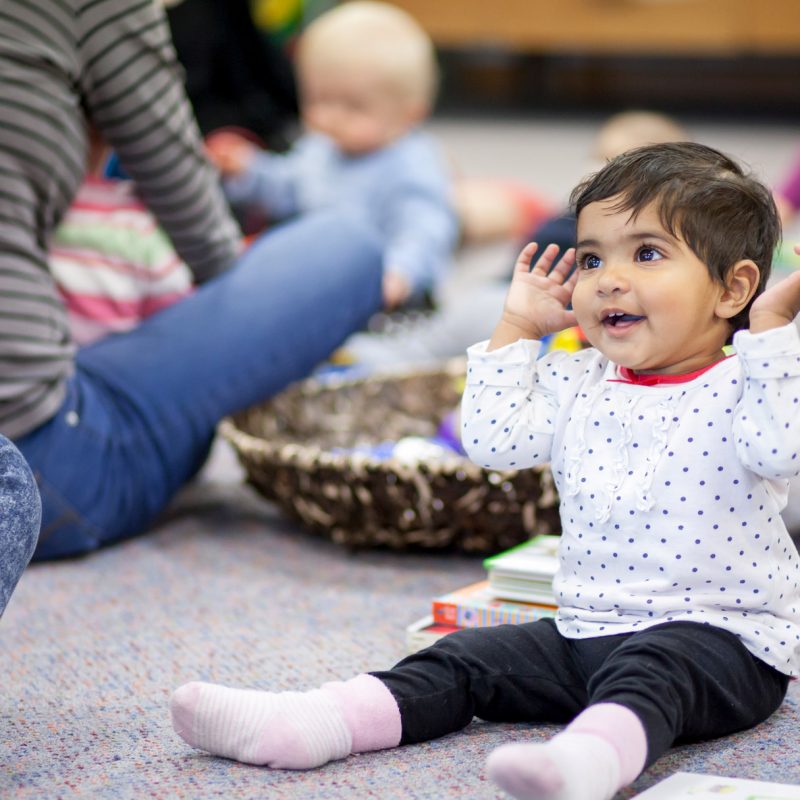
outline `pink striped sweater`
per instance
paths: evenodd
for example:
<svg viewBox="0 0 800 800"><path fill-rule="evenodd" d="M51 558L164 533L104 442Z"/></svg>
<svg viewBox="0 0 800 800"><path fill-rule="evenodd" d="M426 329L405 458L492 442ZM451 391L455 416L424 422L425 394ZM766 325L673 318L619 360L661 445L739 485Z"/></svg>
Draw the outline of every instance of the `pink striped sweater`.
<svg viewBox="0 0 800 800"><path fill-rule="evenodd" d="M67 213L52 237L49 253L50 268L67 308L71 332L76 344L83 346L112 333L130 330L150 315L178 301L192 291L192 276L187 266L177 255L169 239L136 195L131 181L90 177L85 180Z"/></svg>

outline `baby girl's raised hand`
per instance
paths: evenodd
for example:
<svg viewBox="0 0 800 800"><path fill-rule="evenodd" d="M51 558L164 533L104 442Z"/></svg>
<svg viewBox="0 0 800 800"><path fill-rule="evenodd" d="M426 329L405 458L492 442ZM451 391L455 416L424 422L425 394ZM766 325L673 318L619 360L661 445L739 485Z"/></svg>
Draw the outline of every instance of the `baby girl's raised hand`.
<svg viewBox="0 0 800 800"><path fill-rule="evenodd" d="M797 271L766 290L754 301L749 314L751 332L756 333L783 326L792 322L800 311L800 271ZM800 245L795 245L794 249L800 256Z"/></svg>
<svg viewBox="0 0 800 800"><path fill-rule="evenodd" d="M506 298L502 316L489 343L490 350L503 346L519 339L538 339L576 324L575 314L566 308L571 298L578 273L572 271L575 261L575 249L567 249L557 264L553 266L559 251L556 245L548 245L531 269L530 264L539 246L535 243L529 243L522 251L517 260L511 284Z"/></svg>

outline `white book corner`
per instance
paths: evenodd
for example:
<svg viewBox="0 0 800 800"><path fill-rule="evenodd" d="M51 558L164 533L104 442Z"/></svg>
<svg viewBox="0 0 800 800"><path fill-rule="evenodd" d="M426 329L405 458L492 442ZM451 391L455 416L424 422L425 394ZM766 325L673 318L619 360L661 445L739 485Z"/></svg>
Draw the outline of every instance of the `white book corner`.
<svg viewBox="0 0 800 800"><path fill-rule="evenodd" d="M788 800L800 800L800 785L793 785L694 773L678 772L641 793L634 796L631 800L723 800Z"/></svg>

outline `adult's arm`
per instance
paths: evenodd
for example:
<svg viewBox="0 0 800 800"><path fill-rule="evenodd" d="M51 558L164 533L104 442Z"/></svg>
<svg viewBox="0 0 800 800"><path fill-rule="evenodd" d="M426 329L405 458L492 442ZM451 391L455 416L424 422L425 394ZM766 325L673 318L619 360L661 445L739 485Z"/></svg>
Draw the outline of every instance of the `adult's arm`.
<svg viewBox="0 0 800 800"><path fill-rule="evenodd" d="M199 131L184 90L182 72L172 46L169 29L161 6L152 0L86 0L79 9L80 92L92 121L117 154L126 172L136 181L138 192L172 240L177 251L200 282L229 267L239 248L239 233L218 184L218 176L204 154Z"/></svg>

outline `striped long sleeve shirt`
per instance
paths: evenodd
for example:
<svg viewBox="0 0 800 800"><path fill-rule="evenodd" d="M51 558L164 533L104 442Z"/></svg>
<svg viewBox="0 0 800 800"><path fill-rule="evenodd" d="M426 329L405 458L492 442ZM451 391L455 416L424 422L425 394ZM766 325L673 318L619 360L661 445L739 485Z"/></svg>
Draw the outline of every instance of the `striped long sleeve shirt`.
<svg viewBox="0 0 800 800"><path fill-rule="evenodd" d="M70 339L66 312L48 268L49 237L64 214L84 177L87 146L87 116L117 153L124 168L136 182L139 194L156 217L199 282L216 274L232 263L240 236L219 189L215 173L204 156L163 11L153 0L4 0L0 6L0 432L12 438L23 435L51 417L63 401L65 382L74 369L74 346Z"/></svg>

